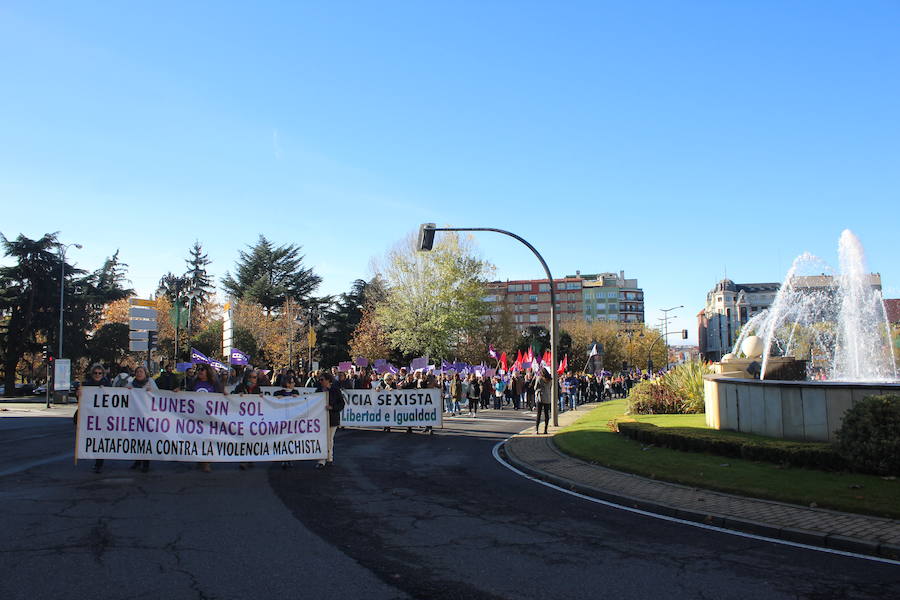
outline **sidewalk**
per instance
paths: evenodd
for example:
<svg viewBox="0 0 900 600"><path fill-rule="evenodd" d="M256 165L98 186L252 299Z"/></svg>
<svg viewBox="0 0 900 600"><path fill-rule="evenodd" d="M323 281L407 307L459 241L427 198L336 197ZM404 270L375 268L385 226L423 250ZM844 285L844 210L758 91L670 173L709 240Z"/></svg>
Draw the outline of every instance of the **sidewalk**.
<svg viewBox="0 0 900 600"><path fill-rule="evenodd" d="M591 464L562 453L552 441L552 435L589 412L597 404L588 404L559 415L559 428L551 427L549 436L536 436L531 428L509 439L503 446L506 459L515 467L542 480L603 500L664 515L778 539L857 553L900 559L900 521L823 509L811 508L772 501L738 496L649 479Z"/></svg>

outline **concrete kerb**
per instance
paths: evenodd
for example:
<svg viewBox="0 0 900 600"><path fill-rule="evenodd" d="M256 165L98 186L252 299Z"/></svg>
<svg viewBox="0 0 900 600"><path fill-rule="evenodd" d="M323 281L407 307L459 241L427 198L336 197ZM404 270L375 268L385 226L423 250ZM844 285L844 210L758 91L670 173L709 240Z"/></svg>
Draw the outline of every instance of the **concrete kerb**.
<svg viewBox="0 0 900 600"><path fill-rule="evenodd" d="M630 496L601 489L586 483L573 480L548 472L518 458L506 448L511 439L524 436L533 437L532 429L528 428L506 440L500 450L503 459L516 468L538 479L581 494L623 506L688 521L801 544L898 560L900 556L900 546L824 532L782 526L704 511L696 511L644 498ZM591 464L565 454L555 446L550 437L544 438L549 450L563 460ZM571 416L561 428L574 421L580 414L563 413ZM633 474L622 472L623 475L645 479ZM832 513L822 509L822 513ZM668 485L679 485L664 482Z"/></svg>

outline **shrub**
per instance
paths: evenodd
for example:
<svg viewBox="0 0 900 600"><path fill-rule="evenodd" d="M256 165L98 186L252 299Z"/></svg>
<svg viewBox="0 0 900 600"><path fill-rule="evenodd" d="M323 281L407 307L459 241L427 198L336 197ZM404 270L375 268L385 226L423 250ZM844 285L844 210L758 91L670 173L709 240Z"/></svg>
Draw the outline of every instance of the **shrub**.
<svg viewBox="0 0 900 600"><path fill-rule="evenodd" d="M867 397L857 403L845 413L841 428L837 433L838 441L838 451L855 470L883 475L900 475L900 394L887 394Z"/></svg>
<svg viewBox="0 0 900 600"><path fill-rule="evenodd" d="M841 470L846 468L846 463L829 443L799 442L776 439L769 440L746 439L738 437L723 437L721 432L691 428L660 428L650 423L634 422L618 422L617 426L620 433L639 442L684 451L703 452L723 456L799 467L829 470Z"/></svg>
<svg viewBox="0 0 900 600"><path fill-rule="evenodd" d="M660 379L642 381L631 390L628 399L628 413L633 414L687 414L702 413L704 409L703 375L712 371L699 361L690 361L677 366Z"/></svg>

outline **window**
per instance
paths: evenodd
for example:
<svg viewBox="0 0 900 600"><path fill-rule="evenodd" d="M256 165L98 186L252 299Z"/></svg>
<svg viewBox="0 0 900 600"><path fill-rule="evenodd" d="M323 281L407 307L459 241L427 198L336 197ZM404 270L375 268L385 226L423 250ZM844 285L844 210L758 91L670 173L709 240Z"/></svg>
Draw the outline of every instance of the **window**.
<svg viewBox="0 0 900 600"><path fill-rule="evenodd" d="M486 302L493 302L497 301L497 297L498 296L494 295L483 296L482 300Z"/></svg>
<svg viewBox="0 0 900 600"><path fill-rule="evenodd" d="M537 302L537 295L531 294L533 295L529 295L529 301L532 302Z"/></svg>
<svg viewBox="0 0 900 600"><path fill-rule="evenodd" d="M581 283L579 282L568 282L566 286L566 289L572 290L576 290L581 289Z"/></svg>
<svg viewBox="0 0 900 600"><path fill-rule="evenodd" d="M537 312L538 308L539 307L535 304L531 304L529 308L530 312Z"/></svg>
<svg viewBox="0 0 900 600"><path fill-rule="evenodd" d="M520 323L524 322L524 315L515 315L514 319L516 323Z"/></svg>
<svg viewBox="0 0 900 600"><path fill-rule="evenodd" d="M519 294L515 295L515 302L524 302L524 297L522 294Z"/></svg>
<svg viewBox="0 0 900 600"><path fill-rule="evenodd" d="M542 292L549 292L550 290L550 285L547 283L543 283L539 284L539 291Z"/></svg>
<svg viewBox="0 0 900 600"><path fill-rule="evenodd" d="M529 322L532 323L536 323L537 321L537 315L531 314L533 315L529 315Z"/></svg>

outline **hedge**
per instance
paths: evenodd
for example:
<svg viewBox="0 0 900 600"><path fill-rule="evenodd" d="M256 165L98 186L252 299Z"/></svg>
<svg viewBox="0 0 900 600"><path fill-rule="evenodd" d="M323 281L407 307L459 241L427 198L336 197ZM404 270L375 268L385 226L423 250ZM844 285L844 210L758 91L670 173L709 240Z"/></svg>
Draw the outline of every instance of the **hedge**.
<svg viewBox="0 0 900 600"><path fill-rule="evenodd" d="M691 428L662 428L650 423L625 421L616 423L617 429L620 433L639 442L683 451L702 452L755 461L761 461L784 465L825 470L847 470L847 463L829 443L797 442L786 440L767 440L745 439L737 437L724 437L717 432Z"/></svg>

